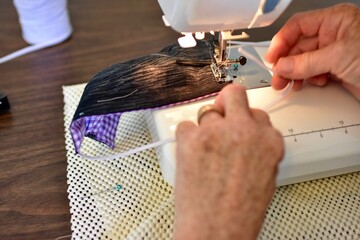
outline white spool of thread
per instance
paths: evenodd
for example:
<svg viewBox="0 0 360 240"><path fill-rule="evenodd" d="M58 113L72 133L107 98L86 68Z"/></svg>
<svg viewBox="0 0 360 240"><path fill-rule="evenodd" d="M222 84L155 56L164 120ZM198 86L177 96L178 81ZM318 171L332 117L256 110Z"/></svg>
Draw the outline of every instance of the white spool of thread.
<svg viewBox="0 0 360 240"><path fill-rule="evenodd" d="M71 34L72 30L67 10L67 0L14 0L14 4L18 12L24 40L32 45L56 40L60 42L68 38Z"/></svg>
<svg viewBox="0 0 360 240"><path fill-rule="evenodd" d="M0 64L15 58L34 51L61 43L71 36L72 29L67 9L67 0L14 0L14 4L17 10L24 40L32 46L21 49L4 57L0 58Z"/></svg>

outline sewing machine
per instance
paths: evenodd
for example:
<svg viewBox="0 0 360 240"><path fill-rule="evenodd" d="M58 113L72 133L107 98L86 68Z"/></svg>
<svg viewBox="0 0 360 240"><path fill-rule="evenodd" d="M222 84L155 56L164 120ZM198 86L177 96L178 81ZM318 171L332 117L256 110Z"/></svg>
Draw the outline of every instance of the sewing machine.
<svg viewBox="0 0 360 240"><path fill-rule="evenodd" d="M307 85L300 91L291 94L268 112L273 125L282 133L286 147L285 157L279 168L279 173L277 181L278 186L347 173L360 170L360 103L340 86L334 83L323 89ZM179 39L179 44L184 47L192 47L196 42L192 35L201 40L205 32L221 31L218 34L218 41L214 56L215 61L211 68L217 81L229 81L246 85L250 106L254 108L261 108L278 96L279 92L274 90L270 87L271 73L256 68L256 64L250 60L240 68L235 68L236 64L240 63L239 57L242 53L238 46L226 47L229 40L248 38L245 32L234 36L230 30L260 27L271 24L288 6L291 0L267 0L235 1L195 0L191 1L173 0L158 0L164 14L163 19L166 24L185 35ZM214 98L159 110L153 110L148 118L149 127L154 140L161 140L174 137L177 124L184 120L190 120L195 122L198 109L203 105L213 102ZM157 149L163 176L168 183L174 185L176 167L175 156L176 143L170 143ZM255 47L247 49L262 62L266 48Z"/></svg>

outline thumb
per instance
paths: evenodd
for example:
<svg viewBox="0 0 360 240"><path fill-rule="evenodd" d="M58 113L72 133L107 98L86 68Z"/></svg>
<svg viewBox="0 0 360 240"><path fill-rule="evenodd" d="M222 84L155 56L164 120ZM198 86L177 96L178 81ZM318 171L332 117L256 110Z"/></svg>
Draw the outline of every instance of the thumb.
<svg viewBox="0 0 360 240"><path fill-rule="evenodd" d="M334 51L330 44L326 47L313 51L306 52L301 54L280 58L273 69L275 74L280 76L284 78L293 79L306 79L333 71L332 67L334 63L335 59L330 58L337 55L332 52Z"/></svg>

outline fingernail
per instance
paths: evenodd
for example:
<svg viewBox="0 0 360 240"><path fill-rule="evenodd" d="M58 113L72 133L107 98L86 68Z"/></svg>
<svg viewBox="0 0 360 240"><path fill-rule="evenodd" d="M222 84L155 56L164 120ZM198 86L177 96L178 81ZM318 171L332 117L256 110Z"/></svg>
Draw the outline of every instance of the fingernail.
<svg viewBox="0 0 360 240"><path fill-rule="evenodd" d="M288 74L292 73L294 65L294 63L292 59L281 58L277 63L274 70L275 70L276 73L280 75L287 74Z"/></svg>

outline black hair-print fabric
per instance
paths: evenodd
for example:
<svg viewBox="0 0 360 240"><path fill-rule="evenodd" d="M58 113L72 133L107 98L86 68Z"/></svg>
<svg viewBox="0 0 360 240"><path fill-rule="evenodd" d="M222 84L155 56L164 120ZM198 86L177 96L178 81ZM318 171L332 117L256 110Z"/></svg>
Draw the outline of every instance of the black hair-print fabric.
<svg viewBox="0 0 360 240"><path fill-rule="evenodd" d="M72 121L85 116L102 115L164 106L193 99L220 91L227 83L217 83L210 68L210 64L214 61L213 56L213 42L203 40L198 42L196 47L184 49L180 47L177 43L168 46L159 52L127 61L123 63L115 64L97 73L86 86Z"/></svg>

